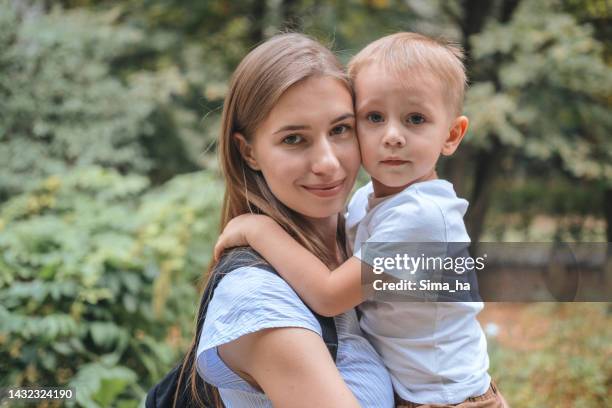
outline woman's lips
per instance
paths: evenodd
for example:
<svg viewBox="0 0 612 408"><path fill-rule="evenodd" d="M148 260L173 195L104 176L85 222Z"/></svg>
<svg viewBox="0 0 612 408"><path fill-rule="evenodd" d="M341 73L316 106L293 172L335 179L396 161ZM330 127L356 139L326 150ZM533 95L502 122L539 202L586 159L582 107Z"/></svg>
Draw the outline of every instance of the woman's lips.
<svg viewBox="0 0 612 408"><path fill-rule="evenodd" d="M330 183L321 184L305 185L301 186L309 192L319 197L332 197L337 195L343 190L345 179L344 179Z"/></svg>

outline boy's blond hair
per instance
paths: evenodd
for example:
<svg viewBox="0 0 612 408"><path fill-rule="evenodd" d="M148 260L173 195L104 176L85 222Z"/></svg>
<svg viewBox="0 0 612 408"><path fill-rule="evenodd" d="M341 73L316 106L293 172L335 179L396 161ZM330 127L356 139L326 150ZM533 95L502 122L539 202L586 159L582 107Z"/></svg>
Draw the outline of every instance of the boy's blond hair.
<svg viewBox="0 0 612 408"><path fill-rule="evenodd" d="M402 32L389 35L372 42L351 59L348 65L348 73L353 82L360 70L371 64L379 64L400 79L410 74L431 73L438 79L448 99L451 110L455 115L461 115L467 79L463 60L465 56L461 47L446 41L438 40L414 32Z"/></svg>

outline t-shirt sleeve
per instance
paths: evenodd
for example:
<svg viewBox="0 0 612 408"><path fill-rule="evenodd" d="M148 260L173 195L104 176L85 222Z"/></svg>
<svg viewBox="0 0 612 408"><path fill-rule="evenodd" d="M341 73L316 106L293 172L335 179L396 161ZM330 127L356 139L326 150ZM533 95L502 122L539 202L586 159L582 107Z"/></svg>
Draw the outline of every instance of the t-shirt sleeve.
<svg viewBox="0 0 612 408"><path fill-rule="evenodd" d="M233 271L223 278L216 289L209 304L196 355L198 372L207 382L220 388L230 388L254 391L252 387L229 369L218 356L217 347L237 339L245 335L265 329L287 327L299 327L311 330L321 335L321 327L314 316L288 284L278 275L256 267L245 267Z"/></svg>
<svg viewBox="0 0 612 408"><path fill-rule="evenodd" d="M369 226L369 237L354 255L361 261L363 265L368 264L372 269L372 275L368 274L366 279L374 281L381 280L391 282L400 282L413 281L416 285L421 279L440 280L440 272L430 270L423 260L427 259L442 260L447 252L446 233L444 216L439 207L432 203L412 197L407 197L405 201L395 203L387 208L381 208L379 212L373 215L372 221ZM434 292L410 290L393 293L406 301L429 300L438 295ZM376 292L367 292L366 297L376 296ZM362 269L362 274L366 273L367 269Z"/></svg>
<svg viewBox="0 0 612 408"><path fill-rule="evenodd" d="M397 245L387 245L385 244L447 242L444 213L433 201L420 198L407 197L404 201L383 210L374 216L370 225L369 238L354 255L362 261L365 244L371 250L387 248L397 248Z"/></svg>

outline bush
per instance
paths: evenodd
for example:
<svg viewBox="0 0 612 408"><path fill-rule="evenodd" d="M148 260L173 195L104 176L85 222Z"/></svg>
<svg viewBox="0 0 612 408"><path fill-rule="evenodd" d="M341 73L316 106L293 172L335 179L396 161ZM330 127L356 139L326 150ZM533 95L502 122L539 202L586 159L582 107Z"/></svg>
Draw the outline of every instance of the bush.
<svg viewBox="0 0 612 408"><path fill-rule="evenodd" d="M0 158L3 173L0 179L0 202L51 175L72 171L75 167L95 165L117 169L123 173L149 174L157 180L167 180L173 174L197 169L180 136L185 130L176 123L175 116L165 108L167 101L157 96L161 92L151 73L144 71L131 82L113 72L113 63L147 42L145 35L141 30L123 25L110 25L107 16L80 10L42 14L34 8L20 17L6 0L0 0L0 127Z"/></svg>
<svg viewBox="0 0 612 408"><path fill-rule="evenodd" d="M148 180L141 176L122 176L115 171L89 167L63 177L51 176L31 191L16 196L4 204L0 212L0 358L0 386L18 386L39 385L76 387L78 404L89 406L136 406L147 388L178 360L192 334L193 318L197 304L196 281L201 276L210 255L218 218L222 186L210 173L202 172L179 176L162 186L147 192Z"/></svg>

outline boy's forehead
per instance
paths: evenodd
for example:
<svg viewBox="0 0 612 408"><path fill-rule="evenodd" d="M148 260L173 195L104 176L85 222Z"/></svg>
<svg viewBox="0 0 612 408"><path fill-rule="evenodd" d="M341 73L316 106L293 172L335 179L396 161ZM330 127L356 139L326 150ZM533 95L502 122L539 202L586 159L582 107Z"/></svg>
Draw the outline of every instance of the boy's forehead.
<svg viewBox="0 0 612 408"><path fill-rule="evenodd" d="M382 63L371 63L361 69L355 76L355 83L359 91L360 85L364 85L368 88L374 88L382 92L387 88L391 88L404 91L409 95L417 97L422 94L443 93L442 81L433 73L422 67L390 67Z"/></svg>

